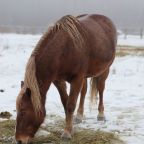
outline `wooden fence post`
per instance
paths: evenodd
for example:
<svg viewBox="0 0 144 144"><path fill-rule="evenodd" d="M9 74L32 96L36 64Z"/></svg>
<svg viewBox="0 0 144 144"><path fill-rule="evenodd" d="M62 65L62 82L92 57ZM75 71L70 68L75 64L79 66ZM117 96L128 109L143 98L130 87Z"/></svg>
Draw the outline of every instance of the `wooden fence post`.
<svg viewBox="0 0 144 144"><path fill-rule="evenodd" d="M127 29L124 29L124 39L127 39Z"/></svg>

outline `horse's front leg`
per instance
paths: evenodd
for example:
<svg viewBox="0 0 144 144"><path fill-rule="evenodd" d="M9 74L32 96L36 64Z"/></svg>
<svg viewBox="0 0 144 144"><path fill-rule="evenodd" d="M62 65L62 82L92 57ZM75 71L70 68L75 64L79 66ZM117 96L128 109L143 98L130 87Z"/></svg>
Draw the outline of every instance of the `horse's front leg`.
<svg viewBox="0 0 144 144"><path fill-rule="evenodd" d="M70 86L70 94L67 102L67 106L66 119L66 126L62 135L62 138L67 139L71 139L71 135L73 130L73 114L75 109L78 96L78 95L80 91L82 86L83 79L82 77L78 77L74 79L73 79Z"/></svg>
<svg viewBox="0 0 144 144"><path fill-rule="evenodd" d="M66 108L68 97L68 95L66 89L66 84L64 80L57 80L53 82L57 89L58 89L61 99L61 101L63 105L65 112L66 114Z"/></svg>
<svg viewBox="0 0 144 144"><path fill-rule="evenodd" d="M87 79L84 79L83 82L81 91L80 100L79 106L77 111L77 115L75 117L75 122L77 123L81 123L83 118L84 108L84 103L87 90Z"/></svg>

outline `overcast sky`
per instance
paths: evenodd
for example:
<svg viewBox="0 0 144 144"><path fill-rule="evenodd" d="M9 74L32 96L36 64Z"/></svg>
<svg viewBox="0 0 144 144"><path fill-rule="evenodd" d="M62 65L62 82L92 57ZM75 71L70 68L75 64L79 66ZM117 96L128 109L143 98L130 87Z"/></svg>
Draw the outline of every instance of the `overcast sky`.
<svg viewBox="0 0 144 144"><path fill-rule="evenodd" d="M103 14L111 18L118 27L143 27L144 29L144 0L0 0L0 25L10 25L31 26L46 26L50 23L52 23L64 15L70 14L79 15L77 14L88 13L98 13Z"/></svg>

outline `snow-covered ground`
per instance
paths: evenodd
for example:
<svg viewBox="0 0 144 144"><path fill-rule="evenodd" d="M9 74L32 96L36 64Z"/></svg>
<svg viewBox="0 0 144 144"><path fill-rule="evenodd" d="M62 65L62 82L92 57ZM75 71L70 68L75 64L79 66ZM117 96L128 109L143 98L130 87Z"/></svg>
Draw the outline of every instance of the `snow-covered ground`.
<svg viewBox="0 0 144 144"><path fill-rule="evenodd" d="M112 131L116 133L128 144L144 144L144 79L144 57L137 57L128 56L120 58L116 58L111 68L110 74L106 83L106 87L104 95L105 107L105 112L107 120L106 122L97 122L96 115L97 117L97 109L94 108L91 112L89 106L89 101L88 92L87 95L85 105L85 118L82 124L78 125L87 128L95 129L99 129L107 131ZM0 89L4 90L4 92L0 92L0 111L9 111L13 114L13 118L15 118L15 105L16 97L20 89L20 81L23 80L25 65L30 54L40 37L40 35L28 35L6 34L0 34ZM64 113L62 105L60 101L59 95L57 91L53 85L49 89L47 96L47 102L46 106L47 110L47 114L52 114L64 117ZM122 37L119 37L118 43L124 45L129 45L144 46L144 39L138 39L131 36L124 43ZM140 41L140 43L137 42ZM130 43L133 42L133 44Z"/></svg>

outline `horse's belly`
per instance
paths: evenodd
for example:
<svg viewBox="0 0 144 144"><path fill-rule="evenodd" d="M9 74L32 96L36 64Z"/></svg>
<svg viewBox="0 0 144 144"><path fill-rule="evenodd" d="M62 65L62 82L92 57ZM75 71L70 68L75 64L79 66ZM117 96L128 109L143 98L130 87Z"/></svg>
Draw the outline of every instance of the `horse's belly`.
<svg viewBox="0 0 144 144"><path fill-rule="evenodd" d="M99 61L94 62L90 62L89 65L86 75L86 77L96 77L100 75L106 70L109 68L113 60L112 58L111 61L105 62L97 62Z"/></svg>

